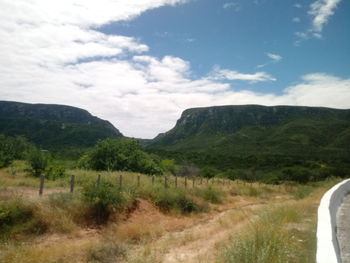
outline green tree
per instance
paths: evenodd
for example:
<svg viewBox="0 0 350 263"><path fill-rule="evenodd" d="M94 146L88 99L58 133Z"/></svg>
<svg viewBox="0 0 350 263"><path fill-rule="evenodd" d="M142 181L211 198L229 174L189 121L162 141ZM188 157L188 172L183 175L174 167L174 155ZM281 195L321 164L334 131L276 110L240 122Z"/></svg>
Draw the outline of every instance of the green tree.
<svg viewBox="0 0 350 263"><path fill-rule="evenodd" d="M174 160L172 159L165 159L161 161L161 166L163 170L170 173L174 175L176 172L176 165Z"/></svg>
<svg viewBox="0 0 350 263"><path fill-rule="evenodd" d="M48 165L49 161L49 154L47 151L43 151L39 149L35 148L37 149L33 149L28 155L28 159L27 160L33 171L33 175L38 177L39 176L43 173Z"/></svg>
<svg viewBox="0 0 350 263"><path fill-rule="evenodd" d="M212 167L208 166L204 167L200 170L200 175L203 177L207 178L211 178L215 177L216 173L217 175L219 171L216 169Z"/></svg>
<svg viewBox="0 0 350 263"><path fill-rule="evenodd" d="M24 159L25 157L26 152L27 152L34 147L33 145L28 142L25 138L21 137L11 137L0 134L0 168L9 166L12 162L13 160L20 159Z"/></svg>
<svg viewBox="0 0 350 263"><path fill-rule="evenodd" d="M158 159L142 151L140 144L136 140L124 138L122 139L106 139L98 142L94 148L88 153L82 156L79 162L80 167L97 170L106 170L110 171L117 170L124 170L144 173L149 174L161 174L161 168Z"/></svg>

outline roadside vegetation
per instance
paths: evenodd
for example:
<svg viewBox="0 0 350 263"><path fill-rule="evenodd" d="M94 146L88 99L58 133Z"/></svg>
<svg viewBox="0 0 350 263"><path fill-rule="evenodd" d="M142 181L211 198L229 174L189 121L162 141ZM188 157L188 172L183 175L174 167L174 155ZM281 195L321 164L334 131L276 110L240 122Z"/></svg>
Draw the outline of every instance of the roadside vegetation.
<svg viewBox="0 0 350 263"><path fill-rule="evenodd" d="M78 162L57 159L47 151L38 148L20 137L16 138L0 136L0 143L3 147L0 152L0 262L8 263L63 262L171 262L180 252L188 256L187 262L284 262L314 262L315 242L316 208L323 192L342 178L333 177L333 171L321 178L301 168L287 168L264 174L260 171L242 169L222 171L210 166L199 168L191 163L178 163L171 159L163 159L143 151L139 143L131 139L108 139L100 142L82 156ZM39 178L45 174L44 194L39 196ZM74 175L74 192L70 192L71 175Z"/></svg>

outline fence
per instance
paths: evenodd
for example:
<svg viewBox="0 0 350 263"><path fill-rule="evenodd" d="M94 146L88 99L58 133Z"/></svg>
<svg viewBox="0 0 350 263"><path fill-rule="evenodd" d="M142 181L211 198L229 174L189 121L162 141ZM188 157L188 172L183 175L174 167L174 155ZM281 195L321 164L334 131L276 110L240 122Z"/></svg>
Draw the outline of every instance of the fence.
<svg viewBox="0 0 350 263"><path fill-rule="evenodd" d="M186 189L190 188L194 188L199 186L210 185L230 185L232 180L220 178L209 178L195 177L191 177L183 176L185 177L171 176L152 176L142 176L147 178L150 182L153 187L157 183L162 185L166 188L171 188L171 187L175 188L182 187ZM72 174L70 177L69 185L70 193L74 192L76 185L76 176ZM45 182L45 175L40 175L39 192L40 196L44 194ZM132 185L138 187L142 187L143 180L141 180L141 175L136 175L136 182ZM119 181L117 184L121 189L125 185L124 178L123 174L119 174ZM96 184L99 188L102 182L102 175L97 173ZM193 183L189 183L190 180ZM129 177L131 175L126 175Z"/></svg>

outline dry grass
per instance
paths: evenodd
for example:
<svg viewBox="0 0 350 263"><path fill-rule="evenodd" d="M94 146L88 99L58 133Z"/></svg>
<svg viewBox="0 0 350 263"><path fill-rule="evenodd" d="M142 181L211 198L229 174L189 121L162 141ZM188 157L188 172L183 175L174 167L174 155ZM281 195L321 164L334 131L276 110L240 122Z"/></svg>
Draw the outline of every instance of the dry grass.
<svg viewBox="0 0 350 263"><path fill-rule="evenodd" d="M254 183L250 184L237 181L223 184L219 182L207 185L206 180L192 188L192 181L188 181L187 189L184 188L184 178L178 178L178 191L183 191L196 202L211 202L210 209L204 213L185 215L178 213L162 213L151 201L154 197L155 189L164 189L164 177L156 177L154 185L150 176L124 172L101 172L102 180L111 182L118 188L119 176L123 174L123 191L139 200L138 206L114 217L107 225L93 231L87 230L84 217L85 206L76 196L68 194L52 194L68 188L69 178L46 182L47 188L43 197L37 197L38 179L26 175L24 165L20 163L15 176L5 169L0 170L0 199L5 200L11 199L15 194L33 212L32 217L43 226L45 234L40 236L32 235L18 243L10 242L0 244L0 262L63 262L129 262L133 263L180 262L192 263L197 262L232 262L224 256L231 247L238 251L237 246L255 256L261 250L276 257L256 258L251 262L295 262L312 262L314 247L314 233L317 204L325 189L330 187L335 181L327 182L323 185L316 184L308 186L288 185L269 185ZM77 196L84 185L95 183L97 179L97 171L70 170L67 174L76 174L77 191ZM258 220L254 221L263 208L292 199L287 204L267 211ZM162 193L166 196L167 191L174 191L174 177L169 177L168 184L172 187ZM249 246L254 240L262 244L262 249L254 249ZM243 232L240 242L236 243L238 234ZM273 244L270 250L263 244ZM137 187L139 175L141 187ZM289 256L293 253L301 256L295 257ZM230 242L226 243L231 235L233 235ZM250 262L239 259L238 262ZM277 228L277 235L273 234Z"/></svg>

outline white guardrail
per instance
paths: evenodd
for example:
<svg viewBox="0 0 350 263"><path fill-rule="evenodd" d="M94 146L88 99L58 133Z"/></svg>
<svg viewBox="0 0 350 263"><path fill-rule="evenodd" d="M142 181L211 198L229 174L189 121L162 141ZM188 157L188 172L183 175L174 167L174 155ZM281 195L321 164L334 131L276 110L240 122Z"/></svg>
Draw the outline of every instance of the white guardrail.
<svg viewBox="0 0 350 263"><path fill-rule="evenodd" d="M340 251L339 244L337 239L336 230L336 217L338 209L342 202L344 197L350 192L350 179L341 182L334 186L328 191L324 195L321 200L318 210L317 235L317 248L316 259L317 263L341 263L340 255Z"/></svg>

